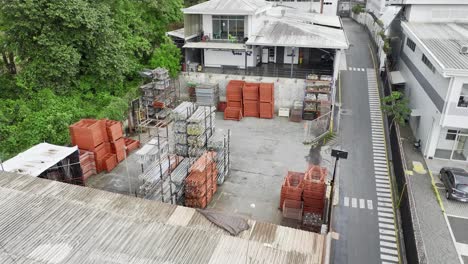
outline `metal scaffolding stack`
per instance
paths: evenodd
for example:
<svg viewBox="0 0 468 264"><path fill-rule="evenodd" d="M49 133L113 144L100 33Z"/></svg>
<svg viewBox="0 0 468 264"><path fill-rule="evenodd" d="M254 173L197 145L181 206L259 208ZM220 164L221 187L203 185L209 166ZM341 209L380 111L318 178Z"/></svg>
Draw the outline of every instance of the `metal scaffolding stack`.
<svg viewBox="0 0 468 264"><path fill-rule="evenodd" d="M175 85L169 77L168 70L162 68L158 68L153 70L145 70L139 73L143 77L150 80L150 82L141 86L142 94L141 100L143 109L146 114L146 120L156 119L154 120L168 119L171 112L165 108L172 107L176 99Z"/></svg>
<svg viewBox="0 0 468 264"><path fill-rule="evenodd" d="M230 165L230 138L231 134L230 130L225 134L221 133L220 131L216 131L209 141L207 146L209 150L213 150L217 153L216 160L216 165L218 173L217 180L217 185L222 185L226 177L229 173Z"/></svg>
<svg viewBox="0 0 468 264"><path fill-rule="evenodd" d="M173 131L174 129L175 147L175 152L176 154L184 157L188 157L188 148L189 150L188 144L187 125L187 121L197 109L197 107L194 103L190 102L183 102L173 110L174 126Z"/></svg>
<svg viewBox="0 0 468 264"><path fill-rule="evenodd" d="M209 138L213 135L215 128L215 114L216 108L213 106L200 106L192 115L187 121L187 132L188 154L189 157L200 157L206 149Z"/></svg>
<svg viewBox="0 0 468 264"><path fill-rule="evenodd" d="M203 106L217 106L219 99L219 88L218 84L202 83L197 85L195 89L196 97L196 101L198 105Z"/></svg>

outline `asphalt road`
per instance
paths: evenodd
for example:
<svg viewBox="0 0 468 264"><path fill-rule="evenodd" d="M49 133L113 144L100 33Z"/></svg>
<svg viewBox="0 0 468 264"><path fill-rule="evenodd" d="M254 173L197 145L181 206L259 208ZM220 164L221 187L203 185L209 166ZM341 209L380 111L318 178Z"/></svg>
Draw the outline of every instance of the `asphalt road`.
<svg viewBox="0 0 468 264"><path fill-rule="evenodd" d="M333 241L333 250L331 263L343 264L382 263L380 256L379 233L377 210L376 182L374 176L370 111L368 91L367 69L374 68L368 44L370 40L365 30L361 26L349 19L343 19L344 27L351 45L346 54L348 71L341 71L342 110L340 132L340 144L344 150L349 151L348 160L340 160L339 167L339 204L335 207L333 221L334 229L339 235L339 239Z"/></svg>

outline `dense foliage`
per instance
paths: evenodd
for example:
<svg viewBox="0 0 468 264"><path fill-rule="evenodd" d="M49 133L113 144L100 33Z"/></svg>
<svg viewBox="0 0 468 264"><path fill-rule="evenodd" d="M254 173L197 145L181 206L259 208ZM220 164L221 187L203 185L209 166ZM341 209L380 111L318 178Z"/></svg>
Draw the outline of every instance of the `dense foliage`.
<svg viewBox="0 0 468 264"><path fill-rule="evenodd" d="M83 117L109 118L121 120L125 118L129 100L134 98L140 80L137 74L139 69L161 66L169 68L172 76L176 76L180 68L180 52L165 35L168 28L182 20L181 9L183 5L183 0L72 0L66 1L44 0L0 0L0 158L5 159L42 141L58 144L65 144L69 143L68 126Z"/></svg>

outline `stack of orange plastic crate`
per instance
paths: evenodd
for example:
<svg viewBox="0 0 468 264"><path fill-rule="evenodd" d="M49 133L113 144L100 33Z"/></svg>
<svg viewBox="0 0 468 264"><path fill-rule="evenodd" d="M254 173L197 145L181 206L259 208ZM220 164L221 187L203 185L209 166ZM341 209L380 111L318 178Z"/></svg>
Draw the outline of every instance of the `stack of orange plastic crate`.
<svg viewBox="0 0 468 264"><path fill-rule="evenodd" d="M325 180L327 176L327 169L317 165L313 165L309 167L309 170L305 174L303 184L303 193L304 209L304 213L308 212L313 213L322 214L324 208L326 187Z"/></svg>
<svg viewBox="0 0 468 264"><path fill-rule="evenodd" d="M260 83L259 88L259 112L260 118L272 119L274 116L274 84L272 83Z"/></svg>
<svg viewBox="0 0 468 264"><path fill-rule="evenodd" d="M279 208L282 210L284 205L284 201L287 200L302 201L303 183L304 177L304 173L298 172L288 171L288 172L287 176L286 176L281 189L280 204Z"/></svg>
<svg viewBox="0 0 468 264"><path fill-rule="evenodd" d="M205 152L190 168L190 172L185 181L185 205L189 207L201 208L205 208L209 203L212 199L214 194L217 190L217 173L215 158L217 152Z"/></svg>
<svg viewBox="0 0 468 264"><path fill-rule="evenodd" d="M88 151L84 150L80 150L80 157L79 155L80 164L82 171L83 175L83 179L85 180L91 176L96 174L97 173L94 155L93 152Z"/></svg>
<svg viewBox="0 0 468 264"><path fill-rule="evenodd" d="M78 146L79 149L89 151L94 155L95 167L97 173L104 171L109 172L116 167L118 163L125 159L126 153L125 153L127 143L133 150L139 147L139 142L129 139L123 137L122 123L115 121L103 119L101 120L90 119L83 119L69 127L71 139L73 144Z"/></svg>
<svg viewBox="0 0 468 264"><path fill-rule="evenodd" d="M259 84L257 83L245 83L243 89L243 113L245 117L259 117Z"/></svg>
<svg viewBox="0 0 468 264"><path fill-rule="evenodd" d="M239 121L243 118L242 92L245 81L231 80L228 84L226 88L226 94L227 106L224 112L224 120L235 120Z"/></svg>

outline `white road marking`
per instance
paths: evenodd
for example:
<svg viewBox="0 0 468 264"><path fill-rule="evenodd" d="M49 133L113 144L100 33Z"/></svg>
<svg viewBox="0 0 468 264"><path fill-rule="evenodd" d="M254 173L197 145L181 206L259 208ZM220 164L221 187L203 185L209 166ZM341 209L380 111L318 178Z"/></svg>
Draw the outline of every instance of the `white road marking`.
<svg viewBox="0 0 468 264"><path fill-rule="evenodd" d="M387 180L377 179L375 180L378 184L382 183L383 184L387 184L387 186L389 181Z"/></svg>
<svg viewBox="0 0 468 264"><path fill-rule="evenodd" d="M398 254L397 250L393 249L390 249L381 247L380 249L381 253L391 254L394 255L398 255Z"/></svg>
<svg viewBox="0 0 468 264"><path fill-rule="evenodd" d="M384 254L379 255L381 256L381 259L386 260L398 262L399 261L398 257L386 255Z"/></svg>
<svg viewBox="0 0 468 264"><path fill-rule="evenodd" d="M372 200L367 200L367 208L371 210L373 210L373 204Z"/></svg>
<svg viewBox="0 0 468 264"><path fill-rule="evenodd" d="M382 197L378 197L378 201L387 202L392 202L392 200L391 199Z"/></svg>
<svg viewBox="0 0 468 264"><path fill-rule="evenodd" d="M396 242L396 238L393 236L379 235L380 240L383 240Z"/></svg>
<svg viewBox="0 0 468 264"><path fill-rule="evenodd" d="M394 248L398 248L397 247L396 243L387 242L383 241L380 241L380 245L382 246Z"/></svg>
<svg viewBox="0 0 468 264"><path fill-rule="evenodd" d="M357 208L357 199L356 198L352 198L352 206L353 208Z"/></svg>
<svg viewBox="0 0 468 264"><path fill-rule="evenodd" d="M366 208L365 207L365 200L364 199L360 199L359 202L359 207L362 209Z"/></svg>
<svg viewBox="0 0 468 264"><path fill-rule="evenodd" d="M390 235L394 236L395 235L395 231L393 230L394 231L390 230L382 229L379 228L379 233L385 235Z"/></svg>
<svg viewBox="0 0 468 264"><path fill-rule="evenodd" d="M389 223L394 224L394 222L393 218L389 218L379 217L378 220L380 222Z"/></svg>
<svg viewBox="0 0 468 264"><path fill-rule="evenodd" d="M377 192L377 196L384 197L386 197L391 198L391 194L389 193L385 193Z"/></svg>
<svg viewBox="0 0 468 264"><path fill-rule="evenodd" d="M384 202L378 202L378 206L387 207L393 208L392 207L392 203Z"/></svg>
<svg viewBox="0 0 468 264"><path fill-rule="evenodd" d="M394 230L395 226L394 228L394 225L387 224L383 223L379 223L379 228L384 228L392 230Z"/></svg>
<svg viewBox="0 0 468 264"><path fill-rule="evenodd" d="M375 189L379 192L385 192L389 193L392 191L390 189L386 188L377 188Z"/></svg>
<svg viewBox="0 0 468 264"><path fill-rule="evenodd" d="M345 207L349 207L349 197L344 197L344 205Z"/></svg>
<svg viewBox="0 0 468 264"><path fill-rule="evenodd" d="M378 206L377 209L378 211L385 212L393 213L393 208L382 207Z"/></svg>

